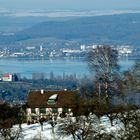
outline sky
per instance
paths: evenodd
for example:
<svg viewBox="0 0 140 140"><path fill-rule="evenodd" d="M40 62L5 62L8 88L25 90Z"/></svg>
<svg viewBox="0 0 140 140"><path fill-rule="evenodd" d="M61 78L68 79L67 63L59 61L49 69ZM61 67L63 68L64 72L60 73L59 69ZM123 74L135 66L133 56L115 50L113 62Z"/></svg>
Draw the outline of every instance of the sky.
<svg viewBox="0 0 140 140"><path fill-rule="evenodd" d="M140 0L0 0L0 9L14 10L18 9L17 10L29 9L27 10L124 10L140 10Z"/></svg>

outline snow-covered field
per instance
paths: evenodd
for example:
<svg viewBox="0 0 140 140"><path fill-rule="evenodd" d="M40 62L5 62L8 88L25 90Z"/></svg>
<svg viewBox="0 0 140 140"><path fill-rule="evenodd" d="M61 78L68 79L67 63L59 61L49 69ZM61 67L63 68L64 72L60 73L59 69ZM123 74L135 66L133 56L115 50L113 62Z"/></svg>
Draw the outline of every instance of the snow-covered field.
<svg viewBox="0 0 140 140"><path fill-rule="evenodd" d="M54 136L52 132L52 127L49 123L45 122L44 124L43 122L43 131L41 131L41 127L40 123L32 124L28 125L26 124L22 124L22 136L21 140L31 140L35 138L41 138L43 140L53 140L55 136L55 139L58 140L72 140L72 137L71 136L65 137L60 137L56 134L57 124L54 128L55 134ZM101 122L100 122L99 126L104 129L107 133L114 133L116 131L117 125L114 124L114 126L111 126L109 122L109 119L108 118L104 116L104 117L101 118ZM15 125L14 128L16 128L19 126Z"/></svg>
<svg viewBox="0 0 140 140"><path fill-rule="evenodd" d="M51 125L46 122L44 123L43 124L43 131L41 131L41 127L40 123L32 124L28 125L26 124L22 124L22 136L21 140L31 140L35 138L41 138L41 140L53 140L54 137L55 137L56 140L58 139L61 140L71 140L71 138L69 137L65 137L65 138L57 136L58 135L53 136L52 129ZM18 126L16 125L12 128L17 128ZM55 129L57 127L56 125Z"/></svg>

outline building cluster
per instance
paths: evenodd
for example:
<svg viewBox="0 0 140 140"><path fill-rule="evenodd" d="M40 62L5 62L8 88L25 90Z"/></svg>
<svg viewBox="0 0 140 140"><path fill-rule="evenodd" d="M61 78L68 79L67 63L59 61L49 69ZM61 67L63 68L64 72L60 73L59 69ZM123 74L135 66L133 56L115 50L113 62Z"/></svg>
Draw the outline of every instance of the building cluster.
<svg viewBox="0 0 140 140"><path fill-rule="evenodd" d="M44 58L61 57L82 57L91 50L96 48L97 46L96 44L90 45L89 45L82 44L78 46L80 47L72 48L64 47L58 48L60 47L54 48L49 48L44 45L34 46L21 47L13 49L9 48L0 49L0 58L33 58L31 59ZM118 50L120 56L136 55L139 51L140 50L135 49L135 54L134 52L134 48L131 46L126 45L122 46L116 46L118 47L111 46Z"/></svg>
<svg viewBox="0 0 140 140"><path fill-rule="evenodd" d="M133 48L132 48L129 46L120 46L116 48L118 52L119 56L129 56L133 55Z"/></svg>

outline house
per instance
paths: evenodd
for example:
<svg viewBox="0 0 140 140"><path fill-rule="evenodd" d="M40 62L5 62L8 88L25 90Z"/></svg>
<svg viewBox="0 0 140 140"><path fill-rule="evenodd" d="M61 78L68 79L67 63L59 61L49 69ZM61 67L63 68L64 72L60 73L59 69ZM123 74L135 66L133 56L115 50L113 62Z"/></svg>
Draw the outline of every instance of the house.
<svg viewBox="0 0 140 140"><path fill-rule="evenodd" d="M4 74L2 78L2 80L8 82L12 81L12 74L6 73L8 74Z"/></svg>
<svg viewBox="0 0 140 140"><path fill-rule="evenodd" d="M58 117L62 117L66 115L72 115L72 108L74 108L76 104L76 100L78 97L78 91L51 91L39 90L37 91L31 91L28 93L27 104L27 110L26 108L27 116L27 121L30 122L35 122L40 120L41 118L46 119L53 116Z"/></svg>

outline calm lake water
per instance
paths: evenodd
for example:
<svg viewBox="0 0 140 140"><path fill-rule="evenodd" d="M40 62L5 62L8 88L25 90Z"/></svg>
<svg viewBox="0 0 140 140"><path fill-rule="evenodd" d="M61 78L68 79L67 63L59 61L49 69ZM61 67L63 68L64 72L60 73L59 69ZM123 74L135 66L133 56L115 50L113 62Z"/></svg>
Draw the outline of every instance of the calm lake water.
<svg viewBox="0 0 140 140"><path fill-rule="evenodd" d="M78 76L76 77L81 77L85 74L88 75L90 74L89 69L87 63L80 59L58 59L52 60L54 59L46 60L33 60L19 59L21 60L13 59L1 59L0 62L0 73L20 73L22 78L23 77L32 78L32 74L35 73L45 73L47 78L48 77L49 77L51 72L53 72L55 76L59 75L63 75L63 73L68 74L74 74L74 73ZM122 70L126 70L132 67L134 63L134 59L121 59L119 62L121 69Z"/></svg>

